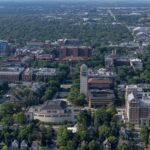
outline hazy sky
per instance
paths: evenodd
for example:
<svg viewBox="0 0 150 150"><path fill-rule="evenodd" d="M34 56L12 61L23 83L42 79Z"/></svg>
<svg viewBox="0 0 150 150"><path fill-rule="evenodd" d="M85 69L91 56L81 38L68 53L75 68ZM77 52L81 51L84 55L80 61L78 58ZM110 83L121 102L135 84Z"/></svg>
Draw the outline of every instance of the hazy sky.
<svg viewBox="0 0 150 150"><path fill-rule="evenodd" d="M0 1L87 1L89 0L1 0ZM93 1L102 1L100 2L108 1L112 2L115 1L125 1L123 2L132 1L137 1L141 2L146 1L150 1L148 0L94 0ZM92 0L90 0L88 1L92 1Z"/></svg>
<svg viewBox="0 0 150 150"><path fill-rule="evenodd" d="M0 0L1 1L89 1L87 0ZM150 1L148 0L105 0L106 1L111 1L109 2L118 1L127 1L125 2L130 1L137 1L141 2L146 1ZM92 1L100 1L104 2L104 0L94 0ZM90 0L88 0L90 1L92 0Z"/></svg>

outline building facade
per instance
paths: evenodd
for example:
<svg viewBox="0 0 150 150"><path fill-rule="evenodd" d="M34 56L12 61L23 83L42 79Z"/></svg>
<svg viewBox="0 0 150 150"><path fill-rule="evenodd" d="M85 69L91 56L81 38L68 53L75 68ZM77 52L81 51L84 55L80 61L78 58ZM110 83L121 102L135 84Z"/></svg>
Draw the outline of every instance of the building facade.
<svg viewBox="0 0 150 150"><path fill-rule="evenodd" d="M126 100L126 110L127 120L132 123L139 126L145 125L150 126L150 84L142 84L138 85L128 85L126 88L125 98Z"/></svg>
<svg viewBox="0 0 150 150"><path fill-rule="evenodd" d="M7 54L8 52L8 42L6 41L0 40L0 56L3 56Z"/></svg>
<svg viewBox="0 0 150 150"><path fill-rule="evenodd" d="M83 64L80 69L80 92L85 94L87 97L88 91L88 69L86 65L84 64Z"/></svg>
<svg viewBox="0 0 150 150"><path fill-rule="evenodd" d="M24 70L24 68L18 67L3 67L5 68L0 68L0 81L13 82L17 82L21 80L22 79L22 75Z"/></svg>
<svg viewBox="0 0 150 150"><path fill-rule="evenodd" d="M85 94L86 97L90 108L95 108L107 105L110 103L114 103L115 99L114 90L114 85L115 75L114 73L103 68L99 68L101 69L94 71L96 70L88 69L86 65L82 65L81 67L80 74L80 92Z"/></svg>
<svg viewBox="0 0 150 150"><path fill-rule="evenodd" d="M91 49L89 47L83 46L62 46L61 48L60 46L59 55L59 59L62 61L66 61L64 62L69 61L73 62L77 61L76 62L85 60L89 57L91 56Z"/></svg>
<svg viewBox="0 0 150 150"><path fill-rule="evenodd" d="M77 109L70 107L68 107L65 101L58 100L54 100L52 101L46 101L43 105L32 107L28 110L26 114L29 119L32 120L38 120L42 122L44 122L59 123L67 121L70 122L75 122L77 118L77 115L80 110L81 109Z"/></svg>

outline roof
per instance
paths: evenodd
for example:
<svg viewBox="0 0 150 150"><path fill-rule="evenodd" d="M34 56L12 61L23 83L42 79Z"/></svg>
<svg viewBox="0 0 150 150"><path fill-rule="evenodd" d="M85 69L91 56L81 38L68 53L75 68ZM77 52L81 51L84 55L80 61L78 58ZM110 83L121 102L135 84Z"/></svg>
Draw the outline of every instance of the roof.
<svg viewBox="0 0 150 150"><path fill-rule="evenodd" d="M24 69L23 67L2 67L4 68L0 68L0 75L10 75L8 74L14 75L18 75L25 70Z"/></svg>
<svg viewBox="0 0 150 150"><path fill-rule="evenodd" d="M53 56L49 54L42 54L34 56L38 59L52 59Z"/></svg>
<svg viewBox="0 0 150 150"><path fill-rule="evenodd" d="M101 68L97 70L89 69L88 70L88 74L89 76L93 76L106 77L115 77L115 73L104 68Z"/></svg>
<svg viewBox="0 0 150 150"><path fill-rule="evenodd" d="M132 94L131 92L128 96L128 101L130 102L135 99L133 92Z"/></svg>
<svg viewBox="0 0 150 150"><path fill-rule="evenodd" d="M112 84L114 82L111 80L103 79L105 80L101 79L90 78L89 80L88 78L88 83L93 84Z"/></svg>
<svg viewBox="0 0 150 150"><path fill-rule="evenodd" d="M48 109L49 111L49 109L52 110L61 110L65 108L66 104L66 102L57 100L53 101L47 101L43 104L41 108L44 110Z"/></svg>
<svg viewBox="0 0 150 150"><path fill-rule="evenodd" d="M86 46L61 46L61 50L69 49L76 50L80 49L81 50L89 50L90 48Z"/></svg>
<svg viewBox="0 0 150 150"><path fill-rule="evenodd" d="M71 57L67 57L63 58L63 61L84 61L86 59L82 57L78 57L70 56Z"/></svg>
<svg viewBox="0 0 150 150"><path fill-rule="evenodd" d="M39 46L43 46L44 44L44 42L30 41L32 42L27 42L27 45L32 46L36 46L34 45Z"/></svg>

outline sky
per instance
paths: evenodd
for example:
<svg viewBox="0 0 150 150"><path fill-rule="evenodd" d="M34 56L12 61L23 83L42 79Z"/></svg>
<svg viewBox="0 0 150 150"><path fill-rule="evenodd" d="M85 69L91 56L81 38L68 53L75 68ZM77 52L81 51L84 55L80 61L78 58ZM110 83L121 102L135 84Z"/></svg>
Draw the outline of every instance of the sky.
<svg viewBox="0 0 150 150"><path fill-rule="evenodd" d="M1 1L91 1L93 0L0 0ZM125 2L130 1L132 0L105 0L106 1L111 1L109 2L118 1L124 1ZM94 0L93 1L99 1L104 2L104 0ZM133 0L132 1L136 1L141 2L141 0ZM142 0L142 2L145 1L150 1L148 0Z"/></svg>
<svg viewBox="0 0 150 150"><path fill-rule="evenodd" d="M43 1L43 0L0 0L0 1ZM110 2L113 2L113 1L123 1L123 2L131 1L131 0L105 0L105 1L110 1ZM88 1L88 0L57 0L57 1ZM141 2L142 1L142 2L145 1L148 2L149 0L132 0L132 1L138 1L138 2ZM100 1L100 2L104 2L104 0L93 0L93 1ZM44 0L44 1L56 1L56 0ZM89 0L89 1L92 1L92 0Z"/></svg>

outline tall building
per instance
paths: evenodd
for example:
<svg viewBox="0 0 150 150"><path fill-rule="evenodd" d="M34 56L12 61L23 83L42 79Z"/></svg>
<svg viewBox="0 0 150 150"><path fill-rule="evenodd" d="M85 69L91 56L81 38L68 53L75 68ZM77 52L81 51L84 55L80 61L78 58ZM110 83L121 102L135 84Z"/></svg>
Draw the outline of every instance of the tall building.
<svg viewBox="0 0 150 150"><path fill-rule="evenodd" d="M125 98L126 100L126 110L127 120L132 123L139 126L145 125L150 126L150 84L141 84L137 85L128 85L126 88Z"/></svg>
<svg viewBox="0 0 150 150"><path fill-rule="evenodd" d="M115 100L114 90L114 81L115 75L114 73L103 68L100 69L95 71L91 69L88 69L86 65L82 65L81 67L80 74L80 92L84 93L85 94L87 99L89 103L89 107L95 108L99 107L104 106L112 102L112 104Z"/></svg>
<svg viewBox="0 0 150 150"><path fill-rule="evenodd" d="M84 63L81 67L80 72L80 92L85 94L87 97L88 91L87 93L88 87L88 69L86 65Z"/></svg>

